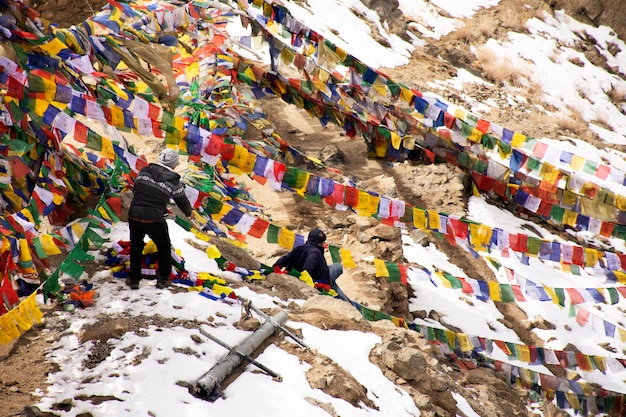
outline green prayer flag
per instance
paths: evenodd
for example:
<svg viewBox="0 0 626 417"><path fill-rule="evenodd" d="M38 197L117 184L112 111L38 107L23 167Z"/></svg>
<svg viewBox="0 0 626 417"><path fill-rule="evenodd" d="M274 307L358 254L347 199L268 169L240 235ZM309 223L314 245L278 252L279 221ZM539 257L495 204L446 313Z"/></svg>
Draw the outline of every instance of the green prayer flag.
<svg viewBox="0 0 626 417"><path fill-rule="evenodd" d="M280 228L276 225L270 224L267 231L267 242L270 243L278 243L278 236L280 232Z"/></svg>
<svg viewBox="0 0 626 417"><path fill-rule="evenodd" d="M40 237L36 237L32 240L35 250L36 254L40 259L44 259L48 256L43 248Z"/></svg>
<svg viewBox="0 0 626 417"><path fill-rule="evenodd" d="M188 220L183 218L180 216L176 216L175 221L176 225L177 224L187 231L190 231L192 227L192 223Z"/></svg>
<svg viewBox="0 0 626 417"><path fill-rule="evenodd" d="M443 273L443 274L446 279L450 284L452 289L462 289L462 285L459 279L448 273Z"/></svg>
<svg viewBox="0 0 626 417"><path fill-rule="evenodd" d="M517 351L517 346L515 343L509 342L504 342L508 348L511 353L510 357L514 358L518 358L519 357Z"/></svg>
<svg viewBox="0 0 626 417"><path fill-rule="evenodd" d="M558 300L558 304L562 306L565 306L565 292L563 288L554 288L555 293L557 296Z"/></svg>
<svg viewBox="0 0 626 417"><path fill-rule="evenodd" d="M436 337L435 332L433 327L427 327L427 340L432 341L436 340Z"/></svg>
<svg viewBox="0 0 626 417"><path fill-rule="evenodd" d="M500 284L501 301L504 302L514 302L515 300L514 291L513 293L512 287L508 284Z"/></svg>
<svg viewBox="0 0 626 417"><path fill-rule="evenodd" d="M556 204L553 204L551 208L550 217L550 219L555 221L559 223L562 223L563 218L565 210L565 209L561 207Z"/></svg>
<svg viewBox="0 0 626 417"><path fill-rule="evenodd" d="M466 138L470 136L474 127L463 121L461 121L461 135Z"/></svg>
<svg viewBox="0 0 626 417"><path fill-rule="evenodd" d="M399 282L401 281L401 277L399 268L397 264L390 262L385 262L385 264L387 268L389 276L388 277L388 282Z"/></svg>
<svg viewBox="0 0 626 417"><path fill-rule="evenodd" d="M615 304L619 302L619 297L618 292L616 288L607 288L607 290L609 294L610 303L611 305Z"/></svg>
<svg viewBox="0 0 626 417"><path fill-rule="evenodd" d="M526 164L529 169L531 170L538 169L541 165L541 161L538 159L531 156L528 159Z"/></svg>
<svg viewBox="0 0 626 417"><path fill-rule="evenodd" d="M46 279L43 287L44 293L44 302L48 299L50 294L58 293L62 289L58 282L59 269L57 269L51 276Z"/></svg>
<svg viewBox="0 0 626 417"><path fill-rule="evenodd" d="M212 198L207 198L206 201L204 208L205 213L210 214L216 214L220 212L223 206L222 202L216 199Z"/></svg>
<svg viewBox="0 0 626 417"><path fill-rule="evenodd" d="M481 140L481 145L482 143L483 148L487 149L492 150L495 148L497 139L491 135L489 134L484 134Z"/></svg>
<svg viewBox="0 0 626 417"><path fill-rule="evenodd" d="M329 247L328 247L331 257L333 263L340 263L341 261L340 253L339 248L335 246L329 245Z"/></svg>
<svg viewBox="0 0 626 417"><path fill-rule="evenodd" d="M80 278L83 273L85 269L83 266L73 261L67 261L67 260L60 265L60 269L64 272L69 275L76 280L80 279Z"/></svg>
<svg viewBox="0 0 626 417"><path fill-rule="evenodd" d="M89 129L87 135L87 142L86 147L90 149L97 150L99 150L98 151L102 149L102 137L95 132L91 129Z"/></svg>
<svg viewBox="0 0 626 417"><path fill-rule="evenodd" d="M21 155L30 152L34 145L34 143L29 143L22 140L12 139L13 140L9 140L9 147L11 151L12 152Z"/></svg>
<svg viewBox="0 0 626 417"><path fill-rule="evenodd" d="M534 255L535 255L539 254L541 245L541 239L532 236L528 236L528 253Z"/></svg>

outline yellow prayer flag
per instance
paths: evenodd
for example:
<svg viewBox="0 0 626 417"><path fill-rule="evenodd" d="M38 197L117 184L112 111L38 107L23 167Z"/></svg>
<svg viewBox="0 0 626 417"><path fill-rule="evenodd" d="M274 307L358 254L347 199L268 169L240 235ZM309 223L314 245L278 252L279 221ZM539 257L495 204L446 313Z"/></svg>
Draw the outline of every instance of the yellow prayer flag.
<svg viewBox="0 0 626 417"><path fill-rule="evenodd" d="M545 292L546 292L555 304L559 304L559 299L555 292L553 288L549 287L544 287Z"/></svg>
<svg viewBox="0 0 626 417"><path fill-rule="evenodd" d="M626 197L618 194L614 194L615 198L615 207L616 207L621 211L626 211Z"/></svg>
<svg viewBox="0 0 626 417"><path fill-rule="evenodd" d="M573 392L569 391L565 393L566 398L570 405L574 410L579 410L581 409L581 405L577 394Z"/></svg>
<svg viewBox="0 0 626 417"><path fill-rule="evenodd" d="M293 248L295 241L295 233L292 231L285 228L281 228L278 237L278 245L286 249L290 250Z"/></svg>
<svg viewBox="0 0 626 417"><path fill-rule="evenodd" d="M144 246L142 254L145 255L158 252L157 251L157 249L156 245L153 240L150 239Z"/></svg>
<svg viewBox="0 0 626 417"><path fill-rule="evenodd" d="M19 260L22 262L28 263L28 262L32 261L32 258L28 242L26 239L21 238L20 240L19 238Z"/></svg>
<svg viewBox="0 0 626 417"><path fill-rule="evenodd" d="M38 115L42 117L50 104L45 100L35 99L33 99L35 103L34 112Z"/></svg>
<svg viewBox="0 0 626 417"><path fill-rule="evenodd" d="M354 268L357 266L356 265L353 260L351 254L347 249L341 248L339 249L340 253L341 263L344 268Z"/></svg>
<svg viewBox="0 0 626 417"><path fill-rule="evenodd" d="M442 273L438 271L434 271L433 273L441 282L444 288L452 288L452 286L451 282L447 279L445 277Z"/></svg>
<svg viewBox="0 0 626 417"><path fill-rule="evenodd" d="M603 374L606 370L606 362L605 357L601 356L595 356L594 354L593 359L593 361L595 364L598 370L600 370Z"/></svg>
<svg viewBox="0 0 626 417"><path fill-rule="evenodd" d="M456 341L456 333L450 330L446 329L445 331L444 329L448 342L448 344L451 349L455 349Z"/></svg>
<svg viewBox="0 0 626 417"><path fill-rule="evenodd" d="M615 274L617 281L621 284L626 284L626 273L619 271L613 271L614 275Z"/></svg>
<svg viewBox="0 0 626 417"><path fill-rule="evenodd" d="M116 95L122 99L122 100L127 101L129 97L127 93L115 83L111 82L108 84L113 91L114 91Z"/></svg>
<svg viewBox="0 0 626 417"><path fill-rule="evenodd" d="M562 223L574 227L576 226L576 222L578 215L579 214L575 212L567 209L564 212Z"/></svg>
<svg viewBox="0 0 626 417"><path fill-rule="evenodd" d="M106 158L110 160L114 160L116 159L116 155L113 147L113 143L108 139L103 137L102 140L102 148L100 151L101 155Z"/></svg>
<svg viewBox="0 0 626 417"><path fill-rule="evenodd" d="M490 299L494 301L502 301L500 289L500 285L498 282L494 282L490 281L488 284Z"/></svg>
<svg viewBox="0 0 626 417"><path fill-rule="evenodd" d="M469 338L466 334L462 333L457 333L456 335L458 339L460 348L462 352L470 352L473 350L473 346L469 339Z"/></svg>
<svg viewBox="0 0 626 417"><path fill-rule="evenodd" d="M375 82L372 86L374 89L374 90L378 92L381 96L386 97L387 95L388 90L386 86Z"/></svg>
<svg viewBox="0 0 626 417"><path fill-rule="evenodd" d="M27 209L23 209L19 212L22 216L26 217L26 219L32 223L35 223L35 221L33 217L31 212Z"/></svg>
<svg viewBox="0 0 626 417"><path fill-rule="evenodd" d="M400 98L410 105L412 103L414 96L414 94L409 88L402 86L400 88Z"/></svg>
<svg viewBox="0 0 626 417"><path fill-rule="evenodd" d="M378 277L389 277L389 273L386 266L385 262L380 259L376 258L374 259L375 271L375 276Z"/></svg>
<svg viewBox="0 0 626 417"><path fill-rule="evenodd" d="M573 155L570 163L570 167L576 171L580 171L584 164L585 160L586 159L582 157L577 155Z"/></svg>
<svg viewBox="0 0 626 417"><path fill-rule="evenodd" d="M496 144L498 148L499 154L501 159L507 159L512 153L512 149L514 149L510 146L505 146L503 142L497 140Z"/></svg>
<svg viewBox="0 0 626 417"><path fill-rule="evenodd" d="M518 354L518 359L526 363L530 363L530 351L527 345L518 345L520 344L516 345L516 349Z"/></svg>
<svg viewBox="0 0 626 417"><path fill-rule="evenodd" d="M415 207L413 209L413 213L414 225L415 227L422 230L426 230L426 211L422 209Z"/></svg>
<svg viewBox="0 0 626 417"><path fill-rule="evenodd" d="M111 118L111 126L118 127L124 127L124 115L123 110L118 106L112 105L110 106Z"/></svg>
<svg viewBox="0 0 626 417"><path fill-rule="evenodd" d="M14 317L17 311L14 309L5 314L0 317L0 342L8 343L16 339L21 335L16 325Z"/></svg>
<svg viewBox="0 0 626 417"><path fill-rule="evenodd" d="M598 251L592 248L584 248L585 258L585 266L590 267L591 267L595 266L598 262Z"/></svg>
<svg viewBox="0 0 626 417"><path fill-rule="evenodd" d="M293 52L288 48L283 48L283 49L280 54L281 60L285 65L290 65L293 63L295 56Z"/></svg>
<svg viewBox="0 0 626 417"><path fill-rule="evenodd" d="M371 216L378 213L378 209L380 202L380 196L378 195L369 195L368 204L368 206L364 209L367 214L367 216ZM360 200L360 195L359 198Z"/></svg>
<svg viewBox="0 0 626 417"><path fill-rule="evenodd" d="M391 132L391 142L394 149L400 149L401 139L399 135L396 132L392 131Z"/></svg>
<svg viewBox="0 0 626 417"><path fill-rule="evenodd" d="M359 214L361 214L360 212L364 210L369 207L369 204L370 194L365 191L361 190L357 190L358 194L358 199L356 207L354 207ZM369 216L367 215L369 214L365 213L361 215Z"/></svg>
<svg viewBox="0 0 626 417"><path fill-rule="evenodd" d="M481 141L483 134L481 131L476 128L472 128L472 130L467 138L470 141L474 143L478 143Z"/></svg>
<svg viewBox="0 0 626 417"><path fill-rule="evenodd" d="M46 43L39 46L42 50L50 54L50 55L54 55L57 56L60 51L64 49L68 49L68 46L63 42L57 38L54 38L50 40L52 41Z"/></svg>
<svg viewBox="0 0 626 417"><path fill-rule="evenodd" d="M244 74L251 79L251 80L256 82L257 80L253 70L249 65L248 68L247 67L245 71L244 69Z"/></svg>
<svg viewBox="0 0 626 417"><path fill-rule="evenodd" d="M30 316L24 310L21 303L18 307L10 311L15 312L14 316L15 322L20 332L23 333L31 328L32 328L33 322Z"/></svg>
<svg viewBox="0 0 626 417"><path fill-rule="evenodd" d="M211 215L211 217L215 220L221 220L226 214L232 210L232 207L228 206L227 204L223 204L221 208L220 212Z"/></svg>
<svg viewBox="0 0 626 417"><path fill-rule="evenodd" d="M53 237L48 234L42 234L40 237L40 241L42 245L44 252L49 256L55 255L59 255L63 252L58 248L54 242Z"/></svg>
<svg viewBox="0 0 626 417"><path fill-rule="evenodd" d="M624 342L626 341L626 330L619 326L617 326L618 331L620 338L621 341Z"/></svg>
<svg viewBox="0 0 626 417"><path fill-rule="evenodd" d="M220 251L219 250L216 245L212 244L207 247L206 251L205 251L208 257L212 259L217 259L221 257L222 256Z"/></svg>
<svg viewBox="0 0 626 417"><path fill-rule="evenodd" d="M39 308L36 301L37 292L35 291L24 301L21 303L25 306L22 307L28 312L34 322L39 323L43 318L43 314Z"/></svg>
<svg viewBox="0 0 626 417"><path fill-rule="evenodd" d="M572 206L576 204L577 199L577 195L569 190L565 189L563 192L562 200L562 204Z"/></svg>
<svg viewBox="0 0 626 417"><path fill-rule="evenodd" d="M458 119L465 121L467 113L464 109L456 107L454 111L454 116Z"/></svg>
<svg viewBox="0 0 626 417"><path fill-rule="evenodd" d="M439 213L435 211L431 210L427 210L428 214L429 224L429 228L433 230L439 230L441 226Z"/></svg>
<svg viewBox="0 0 626 417"><path fill-rule="evenodd" d="M314 286L314 283L312 278L308 272L306 270L301 273L299 278L304 282L307 284L312 287Z"/></svg>
<svg viewBox="0 0 626 417"><path fill-rule="evenodd" d="M101 205L97 210L100 217L104 219L105 220L110 221L112 220L106 211Z"/></svg>
<svg viewBox="0 0 626 417"><path fill-rule="evenodd" d="M470 223L469 227L471 239L472 244L478 249L484 249L488 246L491 241L492 234L492 230L489 226L481 224L476 224Z"/></svg>
<svg viewBox="0 0 626 417"><path fill-rule="evenodd" d="M211 286L211 290L216 294L220 296L224 295L227 296L234 292L233 291L232 289L223 285L215 283Z"/></svg>
<svg viewBox="0 0 626 417"><path fill-rule="evenodd" d="M526 136L520 133L514 133L511 142L511 147L516 148L522 148L526 141Z"/></svg>

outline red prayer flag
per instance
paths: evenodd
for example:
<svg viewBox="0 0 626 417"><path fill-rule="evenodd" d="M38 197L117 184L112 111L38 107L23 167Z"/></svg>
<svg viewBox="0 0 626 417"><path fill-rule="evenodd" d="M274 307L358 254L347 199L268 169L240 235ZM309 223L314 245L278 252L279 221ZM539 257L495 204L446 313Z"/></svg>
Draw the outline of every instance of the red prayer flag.
<svg viewBox="0 0 626 417"><path fill-rule="evenodd" d="M358 204L358 193L359 191L355 187L347 186L345 188L345 204L350 207L355 208Z"/></svg>
<svg viewBox="0 0 626 417"><path fill-rule="evenodd" d="M269 226L269 222L259 218L257 218L249 229L248 234L249 235L256 238L261 238Z"/></svg>
<svg viewBox="0 0 626 417"><path fill-rule="evenodd" d="M581 308L578 308L578 310L576 313L576 322L581 326L585 326L588 321L590 314L590 312Z"/></svg>
<svg viewBox="0 0 626 417"><path fill-rule="evenodd" d="M579 291L574 288L566 288L566 290L573 304L579 304L584 302L585 301L583 296L581 295Z"/></svg>

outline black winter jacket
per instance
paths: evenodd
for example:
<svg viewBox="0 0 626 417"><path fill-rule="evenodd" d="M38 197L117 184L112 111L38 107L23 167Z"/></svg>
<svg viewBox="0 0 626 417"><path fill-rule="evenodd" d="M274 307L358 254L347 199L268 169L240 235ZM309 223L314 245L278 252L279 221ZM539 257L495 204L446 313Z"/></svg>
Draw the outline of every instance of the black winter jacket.
<svg viewBox="0 0 626 417"><path fill-rule="evenodd" d="M276 261L275 265L285 268L288 272L294 269L300 272L307 271L315 282L330 285L330 278L328 265L324 257L324 253L322 248L308 241L303 245L299 246L293 249L293 250Z"/></svg>
<svg viewBox="0 0 626 417"><path fill-rule="evenodd" d="M186 216L192 215L192 207L184 192L184 186L180 182L180 175L168 167L155 163L151 163L140 171L136 178L133 198L129 210L129 217L133 217L145 220L151 220L157 222L164 222L167 208L170 198L173 198L176 204Z"/></svg>

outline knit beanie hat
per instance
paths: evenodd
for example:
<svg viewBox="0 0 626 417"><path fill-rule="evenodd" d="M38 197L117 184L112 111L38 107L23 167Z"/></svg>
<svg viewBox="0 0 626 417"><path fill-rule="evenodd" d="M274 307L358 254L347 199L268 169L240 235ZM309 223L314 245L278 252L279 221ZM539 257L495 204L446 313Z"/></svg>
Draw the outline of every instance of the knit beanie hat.
<svg viewBox="0 0 626 417"><path fill-rule="evenodd" d="M320 229L316 228L311 230L308 236L308 241L318 245L322 243L326 240L326 236L324 232Z"/></svg>
<svg viewBox="0 0 626 417"><path fill-rule="evenodd" d="M179 156L177 151L173 149L169 148L165 148L158 156L158 162L163 165L167 166L171 168L174 168L179 165Z"/></svg>

